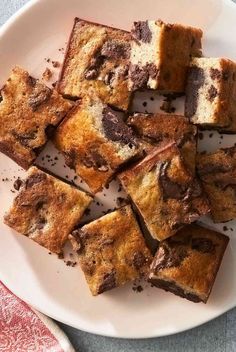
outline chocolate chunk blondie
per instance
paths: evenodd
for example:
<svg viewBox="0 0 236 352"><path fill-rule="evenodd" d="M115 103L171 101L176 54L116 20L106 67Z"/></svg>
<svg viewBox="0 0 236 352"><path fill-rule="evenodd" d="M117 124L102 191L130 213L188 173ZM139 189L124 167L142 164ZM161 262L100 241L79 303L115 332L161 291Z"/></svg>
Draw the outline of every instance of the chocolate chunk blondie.
<svg viewBox="0 0 236 352"><path fill-rule="evenodd" d="M54 90L52 90L39 81L30 76L29 73L18 67L15 67L6 83L0 91L0 120L1 124L0 133L0 151L8 156L24 168L28 169L35 159L42 148L45 144L55 128L64 117L72 106L72 103L64 99Z"/></svg>
<svg viewBox="0 0 236 352"><path fill-rule="evenodd" d="M131 32L132 36L129 77L129 89L132 91L145 88L154 89L164 92L173 92L180 93L185 91L186 77L189 64L191 57L201 56L201 44L202 30L178 24L167 24L160 20L157 21L149 20L134 22Z"/></svg>
<svg viewBox="0 0 236 352"><path fill-rule="evenodd" d="M162 240L175 234L179 228L196 220L201 216L209 212L209 207L201 186L197 179L193 177L186 167L181 156L176 144L172 142L158 148L153 149L144 159L126 171L120 174L119 178L124 188L136 206L143 218L150 233L155 239Z"/></svg>
<svg viewBox="0 0 236 352"><path fill-rule="evenodd" d="M73 98L82 98L90 92L100 97L102 101L119 109L124 110L128 108L130 100L130 93L128 90L128 74L130 51L130 33L119 29L117 29L76 18L74 24L67 50L58 85L59 92L68 97Z"/></svg>
<svg viewBox="0 0 236 352"><path fill-rule="evenodd" d="M4 222L19 233L28 237L52 252L60 254L64 245L70 233L78 223L82 216L85 210L89 205L92 200L92 197L80 190L44 172L33 166L28 170L28 176L25 181L21 184L19 193L15 199L12 206L4 218Z"/></svg>
<svg viewBox="0 0 236 352"><path fill-rule="evenodd" d="M64 155L68 166L75 169L76 173L83 178L90 188L93 193L100 191L111 179L119 167L137 154L139 150L137 141L132 132L131 128L128 127L123 120L123 114L115 111L97 99L86 97L68 114L66 119L62 122L56 132L54 141L56 146Z"/></svg>
<svg viewBox="0 0 236 352"><path fill-rule="evenodd" d="M130 205L127 205L108 214L82 227L81 229L73 231L70 237L73 246L79 256L79 261L92 294L97 295L146 275L152 260L151 254L146 245L143 237Z"/></svg>
<svg viewBox="0 0 236 352"><path fill-rule="evenodd" d="M205 128L214 128L231 133L236 133L236 101L234 97L236 94L236 64L230 60L221 58L196 58L191 61L186 90L185 115L190 118L192 123L201 125Z"/></svg>
<svg viewBox="0 0 236 352"><path fill-rule="evenodd" d="M197 157L197 170L203 186L210 202L211 214L215 223L225 222L236 218L236 146L230 148L220 149L213 153L207 154L199 154Z"/></svg>
<svg viewBox="0 0 236 352"><path fill-rule="evenodd" d="M183 228L174 236L162 242L161 242L150 268L149 280L153 285L194 302L202 302L206 303L209 297L227 245L229 241L228 237L222 234L212 230L194 224Z"/></svg>
<svg viewBox="0 0 236 352"><path fill-rule="evenodd" d="M159 114L161 113L152 114L136 113L128 118L128 125L133 128L139 139L141 145L146 152L166 141L175 141L177 145L180 149L183 157L186 164L193 173L195 173L196 142L197 132L196 126L190 124L187 118L181 115L167 114Z"/></svg>

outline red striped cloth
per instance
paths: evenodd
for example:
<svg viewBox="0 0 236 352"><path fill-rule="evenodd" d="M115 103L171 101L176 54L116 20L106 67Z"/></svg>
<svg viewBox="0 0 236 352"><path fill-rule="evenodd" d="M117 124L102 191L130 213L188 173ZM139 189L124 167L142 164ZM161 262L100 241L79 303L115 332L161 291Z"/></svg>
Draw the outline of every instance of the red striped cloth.
<svg viewBox="0 0 236 352"><path fill-rule="evenodd" d="M35 311L6 288L0 281L0 352L72 352L74 350L66 336L52 320Z"/></svg>

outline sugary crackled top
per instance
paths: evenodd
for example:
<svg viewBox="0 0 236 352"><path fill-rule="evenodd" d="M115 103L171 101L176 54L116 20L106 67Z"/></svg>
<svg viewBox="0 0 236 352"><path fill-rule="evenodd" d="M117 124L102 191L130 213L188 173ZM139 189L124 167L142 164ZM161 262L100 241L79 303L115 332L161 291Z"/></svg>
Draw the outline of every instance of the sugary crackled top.
<svg viewBox="0 0 236 352"><path fill-rule="evenodd" d="M58 88L61 93L67 96L76 97L83 97L87 95L88 91L92 92L103 100L104 102L123 110L127 110L130 99L130 94L127 87L128 70L130 51L130 33L125 31L90 22L76 18L74 24L65 58L60 78L58 84Z"/></svg>
<svg viewBox="0 0 236 352"><path fill-rule="evenodd" d="M4 218L5 223L21 234L26 236L53 252L57 253L61 252L64 244L73 228L77 225L85 210L89 205L92 200L92 197L80 190L34 167L29 168L27 179L23 182L18 195L15 199L11 208Z"/></svg>
<svg viewBox="0 0 236 352"><path fill-rule="evenodd" d="M0 120L1 124L0 131L0 151L9 156L21 166L27 168L32 164L39 151L46 142L54 126L58 125L72 105L72 103L64 99L54 90L52 90L37 80L31 77L28 73L19 67L15 67L6 83L0 91Z"/></svg>
<svg viewBox="0 0 236 352"><path fill-rule="evenodd" d="M149 250L146 245L143 237L131 208L129 204L104 216L84 226L79 230L73 233L72 242L79 255L79 259L81 267L84 272L91 291L95 295L124 284L124 283L138 278L147 273L152 257Z"/></svg>
<svg viewBox="0 0 236 352"><path fill-rule="evenodd" d="M65 155L67 164L77 172L86 182L94 193L100 190L111 178L114 173L120 165L136 155L139 150L137 141L132 132L131 128L128 127L123 120L123 114L116 112L102 102L98 99L88 97L82 100L69 114L57 130L54 141L58 149L62 151Z"/></svg>
<svg viewBox="0 0 236 352"><path fill-rule="evenodd" d="M134 166L120 174L119 178L128 194L129 194L141 213L152 236L157 239L162 240L172 235L181 227L198 219L200 216L209 212L209 208L208 203L203 193L201 185L199 183L186 168L183 161L176 144L172 142L155 149L145 158Z"/></svg>
<svg viewBox="0 0 236 352"><path fill-rule="evenodd" d="M222 259L224 252L229 240L227 236L212 230L194 224L183 228L174 236L162 242L158 250L151 266L149 279L161 279L176 283L176 285L182 288L186 293L190 293L198 296L201 300L206 301L209 295Z"/></svg>

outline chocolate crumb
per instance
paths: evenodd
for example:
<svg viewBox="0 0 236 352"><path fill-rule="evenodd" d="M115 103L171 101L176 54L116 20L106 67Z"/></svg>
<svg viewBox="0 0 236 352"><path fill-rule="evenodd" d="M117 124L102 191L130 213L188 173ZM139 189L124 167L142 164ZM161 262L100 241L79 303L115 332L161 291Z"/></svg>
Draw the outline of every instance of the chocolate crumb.
<svg viewBox="0 0 236 352"><path fill-rule="evenodd" d="M145 107L147 106L147 102L145 100L145 103L144 101L142 105Z"/></svg>
<svg viewBox="0 0 236 352"><path fill-rule="evenodd" d="M209 138L212 138L213 134L214 133L210 133L209 136Z"/></svg>
<svg viewBox="0 0 236 352"><path fill-rule="evenodd" d="M154 97L150 97L150 100L153 101L154 101Z"/></svg>
<svg viewBox="0 0 236 352"><path fill-rule="evenodd" d="M220 139L223 139L223 135L222 136L221 134Z"/></svg>
<svg viewBox="0 0 236 352"><path fill-rule="evenodd" d="M60 67L60 63L57 61L52 61L52 65L55 69L56 68Z"/></svg>
<svg viewBox="0 0 236 352"><path fill-rule="evenodd" d="M77 264L77 262L73 262L69 260L64 262L66 263L66 265L71 267L75 267Z"/></svg>
<svg viewBox="0 0 236 352"><path fill-rule="evenodd" d="M117 197L116 202L117 206L120 207L126 204L127 204L127 199L126 199L122 197Z"/></svg>
<svg viewBox="0 0 236 352"><path fill-rule="evenodd" d="M64 254L63 253L59 253L58 255L58 259L64 259Z"/></svg>
<svg viewBox="0 0 236 352"><path fill-rule="evenodd" d="M50 255L53 253L49 252L47 253Z"/></svg>
<svg viewBox="0 0 236 352"><path fill-rule="evenodd" d="M91 212L91 209L87 208L84 213L86 215L84 216L89 216Z"/></svg>
<svg viewBox="0 0 236 352"><path fill-rule="evenodd" d="M52 87L55 88L57 84L57 81L56 81L52 83Z"/></svg>
<svg viewBox="0 0 236 352"><path fill-rule="evenodd" d="M223 226L223 231L225 231L225 232L229 230L227 226Z"/></svg>
<svg viewBox="0 0 236 352"><path fill-rule="evenodd" d="M122 187L120 183L118 190L116 191L119 193L122 191Z"/></svg>
<svg viewBox="0 0 236 352"><path fill-rule="evenodd" d="M136 286L135 284L132 288L133 291L137 293L139 293L143 291L143 287L140 285Z"/></svg>
<svg viewBox="0 0 236 352"><path fill-rule="evenodd" d="M198 135L199 140L203 140L204 136L202 132L199 132Z"/></svg>

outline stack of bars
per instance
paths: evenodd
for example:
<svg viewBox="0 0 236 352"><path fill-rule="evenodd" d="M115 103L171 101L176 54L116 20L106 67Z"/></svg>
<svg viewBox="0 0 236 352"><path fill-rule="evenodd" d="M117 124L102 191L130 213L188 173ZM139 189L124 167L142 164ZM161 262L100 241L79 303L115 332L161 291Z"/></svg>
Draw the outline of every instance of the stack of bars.
<svg viewBox="0 0 236 352"><path fill-rule="evenodd" d="M197 153L197 128L216 129L222 132L236 133L236 63L224 58L203 58L201 47L202 30L178 24L167 24L160 20L135 22L130 32L101 25L76 18L73 27L60 76L56 88L52 90L17 66L1 91L0 114L0 150L28 171L25 181L17 180L15 187L20 191L4 219L5 223L20 233L30 238L54 253L60 254L67 240L71 241L92 294L97 295L136 279L143 277L154 285L194 302L207 302L229 240L225 235L202 226L195 222L205 215L210 215L214 222L226 222L236 217L236 147L218 150L210 154ZM162 94L185 95L185 115L129 113L129 108L137 90L152 89ZM114 177L118 178L129 197L130 203L82 226L79 222L96 193L105 187ZM50 137L64 157L66 164L76 172L89 186L90 194L35 166L35 159ZM150 235L158 244L156 254L146 243L140 227L140 220L144 223Z"/></svg>

